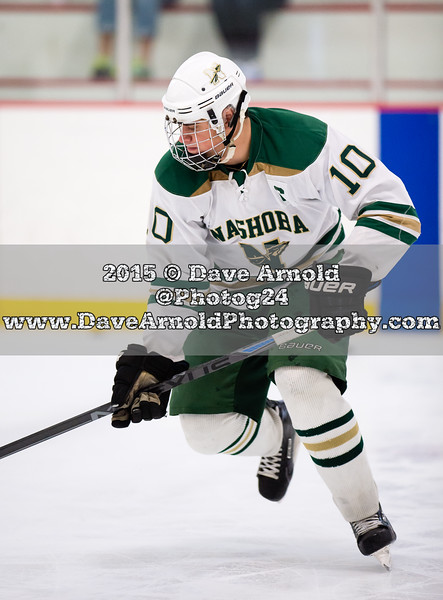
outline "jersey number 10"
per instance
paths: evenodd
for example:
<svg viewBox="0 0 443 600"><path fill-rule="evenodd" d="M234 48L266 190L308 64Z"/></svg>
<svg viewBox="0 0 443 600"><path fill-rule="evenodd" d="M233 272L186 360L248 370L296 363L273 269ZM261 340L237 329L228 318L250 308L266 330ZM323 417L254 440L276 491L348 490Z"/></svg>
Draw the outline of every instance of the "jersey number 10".
<svg viewBox="0 0 443 600"><path fill-rule="evenodd" d="M348 145L343 151L340 156L341 162L355 173L359 178L367 178L372 171L376 167L375 161L368 156L354 145ZM332 166L330 170L331 177L336 177L348 187L348 191L352 196L360 188L360 184L352 181L348 178L340 171L336 167ZM365 164L367 161L367 166L362 170L355 164L351 160L349 156L350 153L355 153Z"/></svg>

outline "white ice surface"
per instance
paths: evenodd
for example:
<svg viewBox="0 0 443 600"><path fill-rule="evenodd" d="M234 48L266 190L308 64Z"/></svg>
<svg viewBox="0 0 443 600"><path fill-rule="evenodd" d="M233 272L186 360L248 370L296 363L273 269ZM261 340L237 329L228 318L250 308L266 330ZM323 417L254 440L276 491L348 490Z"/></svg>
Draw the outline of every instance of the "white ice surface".
<svg viewBox="0 0 443 600"><path fill-rule="evenodd" d="M443 594L443 357L350 357L349 362L349 387L346 395L359 419L384 508L398 533L398 540L392 548L393 570L389 573L358 552L349 524L342 519L305 451L301 451L290 490L282 503L272 504L258 496L255 475L258 459L222 456L200 456L187 447L176 418L133 426L123 431L112 430L108 417L0 461L0 596L1 600L334 600L442 600ZM114 357L1 357L0 362L1 399L0 446L108 401L113 373Z"/></svg>

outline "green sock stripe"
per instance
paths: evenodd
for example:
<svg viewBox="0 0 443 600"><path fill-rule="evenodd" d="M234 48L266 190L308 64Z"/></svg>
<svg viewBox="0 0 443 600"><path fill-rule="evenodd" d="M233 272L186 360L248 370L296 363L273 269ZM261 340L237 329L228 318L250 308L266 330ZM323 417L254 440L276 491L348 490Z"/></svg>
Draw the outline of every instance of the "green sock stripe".
<svg viewBox="0 0 443 600"><path fill-rule="evenodd" d="M238 438L232 443L227 447L218 453L223 453L228 451L231 448L237 444L241 439L245 433L249 425L250 421L249 417L246 422L246 424L242 432Z"/></svg>
<svg viewBox="0 0 443 600"><path fill-rule="evenodd" d="M349 422L354 416L353 410L351 410L341 417L336 419L317 427L305 430L296 429L297 434L302 437L310 437L322 434L332 430L341 426Z"/></svg>
<svg viewBox="0 0 443 600"><path fill-rule="evenodd" d="M257 423L256 429L254 433L248 443L240 450L236 452L232 453L232 456L240 454L246 450L252 443L255 439L256 438L260 428L260 423Z"/></svg>
<svg viewBox="0 0 443 600"><path fill-rule="evenodd" d="M352 449L346 453L336 457L327 459L318 459L310 456L314 463L322 467L328 468L341 466L351 461L359 455L363 450L363 438L361 438L359 444Z"/></svg>

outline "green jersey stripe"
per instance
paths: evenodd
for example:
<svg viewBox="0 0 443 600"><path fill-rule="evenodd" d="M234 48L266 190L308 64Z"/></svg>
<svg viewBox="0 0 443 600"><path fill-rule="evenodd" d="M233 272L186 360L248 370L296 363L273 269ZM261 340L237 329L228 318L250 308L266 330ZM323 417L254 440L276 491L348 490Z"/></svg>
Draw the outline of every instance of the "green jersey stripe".
<svg viewBox="0 0 443 600"><path fill-rule="evenodd" d="M416 241L417 237L411 234L393 226L377 220L373 219L369 217L363 217L358 220L355 226L365 227L373 229L378 231L409 245L411 245Z"/></svg>
<svg viewBox="0 0 443 600"><path fill-rule="evenodd" d="M321 239L316 242L316 246L327 245L331 243L338 229L341 225L341 212L339 209L338 213L339 217L337 222L335 226L326 233Z"/></svg>
<svg viewBox="0 0 443 600"><path fill-rule="evenodd" d="M412 216L418 218L418 215L414 207L410 205L398 204L387 202L377 201L379 202L374 202L364 207L359 211L358 215L362 215L364 213L368 211L381 210L388 211L394 213Z"/></svg>
<svg viewBox="0 0 443 600"><path fill-rule="evenodd" d="M312 248L298 263L298 265L305 264L309 261L312 256L319 252L320 247L330 245L335 246L342 242L345 237L345 233L341 221L341 212L339 209L339 218L336 224L319 240L316 243Z"/></svg>

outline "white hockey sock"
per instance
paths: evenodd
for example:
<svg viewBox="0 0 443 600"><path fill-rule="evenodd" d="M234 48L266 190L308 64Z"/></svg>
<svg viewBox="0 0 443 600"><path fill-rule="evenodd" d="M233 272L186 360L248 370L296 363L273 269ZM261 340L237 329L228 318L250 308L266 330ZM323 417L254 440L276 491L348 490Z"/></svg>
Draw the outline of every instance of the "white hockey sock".
<svg viewBox="0 0 443 600"><path fill-rule="evenodd" d="M349 522L359 520L377 512L379 503L378 492L370 469L359 428L350 406L344 399L330 377L322 371L306 367L281 367L275 371L275 382L285 402L291 417L293 425L314 462L319 473L331 492L334 500L344 518Z"/></svg>
<svg viewBox="0 0 443 600"><path fill-rule="evenodd" d="M282 423L276 412L266 407L260 424L248 417L237 413L215 414L180 414L180 420L187 442L195 451L205 454L214 454L221 453L235 455L240 454L246 456L271 456L278 453L282 440Z"/></svg>

